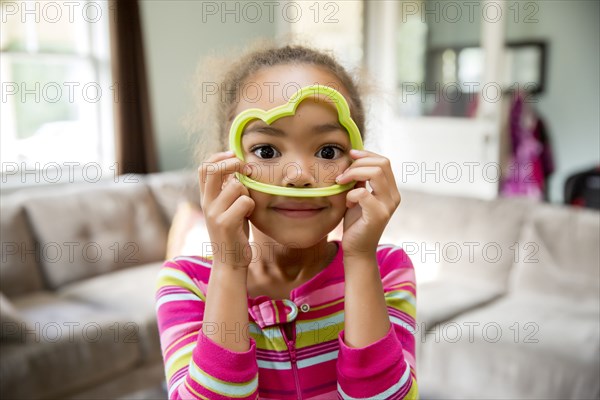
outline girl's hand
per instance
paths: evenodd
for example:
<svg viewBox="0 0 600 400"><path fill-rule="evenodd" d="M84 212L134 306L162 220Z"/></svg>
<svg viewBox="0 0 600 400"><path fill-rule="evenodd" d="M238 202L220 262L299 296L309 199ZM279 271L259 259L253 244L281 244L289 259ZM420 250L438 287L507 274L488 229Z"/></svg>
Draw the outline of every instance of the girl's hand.
<svg viewBox="0 0 600 400"><path fill-rule="evenodd" d="M344 231L342 241L345 257L373 257L376 253L377 246L387 223L400 203L401 199L391 167L390 161L386 158L370 151L352 149L349 154L356 161L339 176L336 182L342 184L356 180L357 184L347 193L346 200L347 209L344 219ZM371 193L366 187L367 180L372 189Z"/></svg>
<svg viewBox="0 0 600 400"><path fill-rule="evenodd" d="M233 172L249 173L250 170L245 163L234 156L233 152L221 152L211 156L200 166L199 171L201 202L213 250L213 264L224 264L237 268L247 268L252 257L251 249L249 245L249 225L248 218L254 209L255 203L249 196L248 189L233 176Z"/></svg>

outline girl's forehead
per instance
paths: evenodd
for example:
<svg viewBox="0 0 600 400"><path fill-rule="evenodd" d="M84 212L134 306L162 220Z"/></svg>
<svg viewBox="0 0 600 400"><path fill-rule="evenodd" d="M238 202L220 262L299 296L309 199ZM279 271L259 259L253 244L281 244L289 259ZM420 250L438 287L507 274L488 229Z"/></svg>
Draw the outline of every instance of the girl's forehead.
<svg viewBox="0 0 600 400"><path fill-rule="evenodd" d="M287 103L293 94L301 88L309 85L318 84L329 86L337 90L348 100L349 96L347 90L333 73L321 67L305 64L298 65L279 65L260 69L246 80L239 89L239 100L235 109L235 114L250 108L270 109Z"/></svg>
<svg viewBox="0 0 600 400"><path fill-rule="evenodd" d="M276 127L279 129L293 129L294 126L299 126L317 131L328 132L343 129L339 122L339 118L336 106L328 100L324 101L308 98L298 105L294 114L276 119L269 124L259 119L252 119L246 126L243 135L266 126Z"/></svg>

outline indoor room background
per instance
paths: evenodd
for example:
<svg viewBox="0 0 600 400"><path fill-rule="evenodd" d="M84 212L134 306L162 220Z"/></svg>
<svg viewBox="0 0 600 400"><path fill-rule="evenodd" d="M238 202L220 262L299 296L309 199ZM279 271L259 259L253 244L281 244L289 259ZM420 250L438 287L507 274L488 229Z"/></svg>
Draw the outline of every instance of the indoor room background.
<svg viewBox="0 0 600 400"><path fill-rule="evenodd" d="M209 241L198 192L198 148L216 151L211 127L191 123L216 84L198 68L206 56L232 57L261 40L308 45L332 54L363 83L367 117L365 148L389 158L403 200L383 233L382 242L402 246L414 264L417 286L415 334L419 392L422 399L600 399L600 2L595 0L201 1L197 0L77 1L1 1L0 69L1 77L1 155L0 380L1 398L39 399L164 398L168 396L156 317L156 279L165 260L178 256L204 255ZM338 228L329 237L341 238Z"/></svg>

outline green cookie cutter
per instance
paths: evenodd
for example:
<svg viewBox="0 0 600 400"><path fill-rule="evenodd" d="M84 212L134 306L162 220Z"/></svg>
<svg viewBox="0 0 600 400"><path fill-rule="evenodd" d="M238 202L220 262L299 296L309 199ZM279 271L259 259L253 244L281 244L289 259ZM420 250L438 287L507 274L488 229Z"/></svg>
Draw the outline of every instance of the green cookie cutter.
<svg viewBox="0 0 600 400"><path fill-rule="evenodd" d="M245 110L236 116L231 126L229 136L229 147L239 159L244 160L244 156L241 144L241 139L244 129L249 122L256 119L260 119L269 125L278 119L294 115L299 104L308 97L312 95L323 95L329 97L336 106L340 123L348 132L352 149L363 150L363 144L359 129L351 117L349 106L342 94L329 86L319 85L312 85L301 88L293 95L286 104L274 108L267 111L255 108ZM292 197L321 197L335 195L351 189L357 183L354 181L341 185L337 184L321 188L291 188L268 184L256 181L243 174L235 172L237 179L247 187L267 194Z"/></svg>

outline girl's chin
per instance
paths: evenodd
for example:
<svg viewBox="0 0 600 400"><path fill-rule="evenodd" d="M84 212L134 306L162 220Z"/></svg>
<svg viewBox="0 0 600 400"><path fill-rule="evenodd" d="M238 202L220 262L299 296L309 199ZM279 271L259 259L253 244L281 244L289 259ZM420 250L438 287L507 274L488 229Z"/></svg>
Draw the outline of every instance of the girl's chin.
<svg viewBox="0 0 600 400"><path fill-rule="evenodd" d="M319 242L338 226L344 216L335 216L330 213L323 213L323 215L316 218L290 218L272 213L264 213L260 212L250 217L250 221L254 228L280 244L294 246L298 248L307 248L315 245Z"/></svg>
<svg viewBox="0 0 600 400"><path fill-rule="evenodd" d="M274 239L278 243L285 246L297 248L308 248L314 246L322 240L323 236L316 236L314 231L306 234L301 233L297 231L289 231L287 232L283 232L273 233L270 237Z"/></svg>
<svg viewBox="0 0 600 400"><path fill-rule="evenodd" d="M303 227L295 226L281 227L276 231L272 231L272 229L262 230L258 226L254 225L255 228L259 230L274 241L282 245L297 248L308 248L313 246L320 242L323 238L327 236L327 230L323 230L323 232L316 232L314 226Z"/></svg>

